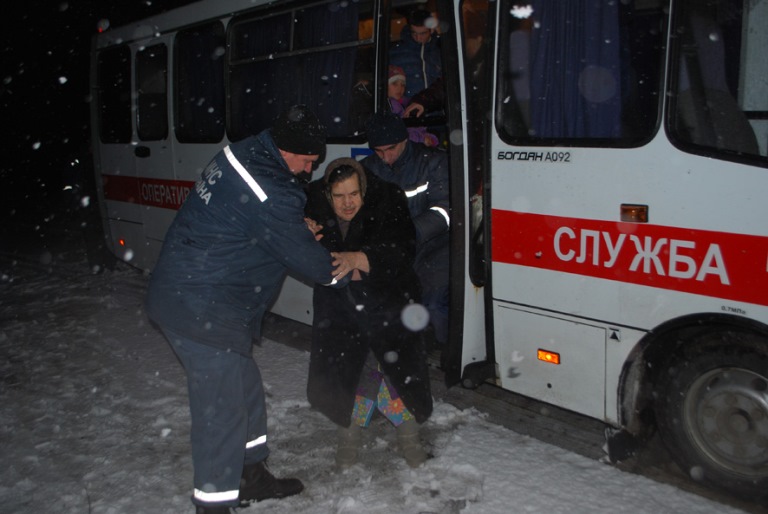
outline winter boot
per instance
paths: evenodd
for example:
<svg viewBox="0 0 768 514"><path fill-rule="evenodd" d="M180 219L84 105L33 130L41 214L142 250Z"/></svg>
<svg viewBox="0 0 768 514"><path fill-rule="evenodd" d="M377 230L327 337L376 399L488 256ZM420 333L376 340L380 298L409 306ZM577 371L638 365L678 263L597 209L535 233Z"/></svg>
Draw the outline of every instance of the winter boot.
<svg viewBox="0 0 768 514"><path fill-rule="evenodd" d="M240 485L240 496L241 506L249 503L253 501L261 501L267 499L278 499L298 494L305 488L300 480L293 478L279 479L273 476L267 467L265 462L263 461L258 463L245 466L243 472Z"/></svg>
<svg viewBox="0 0 768 514"><path fill-rule="evenodd" d="M196 514L231 514L232 510L230 507L217 505L218 506L208 506L196 505Z"/></svg>
<svg viewBox="0 0 768 514"><path fill-rule="evenodd" d="M342 469L350 467L357 463L359 449L361 445L362 434L361 433L361 427L352 422L349 428L340 427L338 430L338 443L335 458L336 465Z"/></svg>
<svg viewBox="0 0 768 514"><path fill-rule="evenodd" d="M415 468L419 466L426 461L428 456L422 446L419 436L419 424L414 420L408 420L397 426L396 430L398 445L401 453L410 467Z"/></svg>

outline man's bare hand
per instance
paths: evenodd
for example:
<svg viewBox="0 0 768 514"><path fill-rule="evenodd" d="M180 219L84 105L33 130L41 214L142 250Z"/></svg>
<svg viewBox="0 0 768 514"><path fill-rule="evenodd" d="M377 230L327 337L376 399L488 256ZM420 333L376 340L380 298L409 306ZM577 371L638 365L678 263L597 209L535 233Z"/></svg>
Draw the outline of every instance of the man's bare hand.
<svg viewBox="0 0 768 514"><path fill-rule="evenodd" d="M305 217L304 219L306 224L308 228L314 235L316 240L319 241L323 238L323 234L319 234L323 227L323 226L313 220L309 218Z"/></svg>

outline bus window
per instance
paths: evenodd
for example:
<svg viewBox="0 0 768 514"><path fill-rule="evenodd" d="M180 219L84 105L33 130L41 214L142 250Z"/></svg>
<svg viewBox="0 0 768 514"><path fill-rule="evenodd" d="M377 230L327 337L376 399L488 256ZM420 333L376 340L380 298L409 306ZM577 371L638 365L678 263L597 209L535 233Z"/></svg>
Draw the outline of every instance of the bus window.
<svg viewBox="0 0 768 514"><path fill-rule="evenodd" d="M174 65L176 90L175 121L175 133L178 141L185 143L218 143L224 137L225 121L225 107L224 58L226 43L223 24L217 21L213 23L180 31L176 36L174 44Z"/></svg>
<svg viewBox="0 0 768 514"><path fill-rule="evenodd" d="M673 46L672 73L674 83L669 122L671 136L675 142L688 149L710 155L714 150L723 156L765 156L768 121L765 115L768 110L768 86L765 79L768 68L764 54L765 36L756 23L768 17L768 9L746 9L741 0L710 1L706 2L689 0L680 4L681 14L673 31L677 38ZM759 148L756 130L763 135L763 149Z"/></svg>
<svg viewBox="0 0 768 514"><path fill-rule="evenodd" d="M165 44L157 44L137 51L136 58L137 98L137 132L140 139L145 141L165 139L168 133L167 102L167 48Z"/></svg>
<svg viewBox="0 0 768 514"><path fill-rule="evenodd" d="M499 108L497 124L501 135L507 142L526 145L545 144L632 147L650 139L656 130L660 108L660 65L663 52L662 8L657 2L642 2L642 10L637 2L554 2L539 0L530 3L530 8L518 8L513 1L503 3L499 45Z"/></svg>
<svg viewBox="0 0 768 514"><path fill-rule="evenodd" d="M292 14L289 12L267 17L236 22L231 37L231 47L232 61L237 62L254 57L266 56L284 53L290 51L290 37Z"/></svg>
<svg viewBox="0 0 768 514"><path fill-rule="evenodd" d="M132 133L132 127L131 118L132 114L131 93L131 68L130 49L126 46L101 51L98 57L97 70L99 113L99 131L101 142L106 143L127 143L131 141Z"/></svg>
<svg viewBox="0 0 768 514"><path fill-rule="evenodd" d="M230 39L233 43L230 62L230 115L228 131L231 140L237 140L267 128L278 114L290 104L307 104L327 127L329 139L353 137L356 130L355 114L350 107L353 103L353 92L360 76L367 74L372 76L372 39L360 39L372 22L372 1L344 3L333 2L265 17L236 19L232 24Z"/></svg>

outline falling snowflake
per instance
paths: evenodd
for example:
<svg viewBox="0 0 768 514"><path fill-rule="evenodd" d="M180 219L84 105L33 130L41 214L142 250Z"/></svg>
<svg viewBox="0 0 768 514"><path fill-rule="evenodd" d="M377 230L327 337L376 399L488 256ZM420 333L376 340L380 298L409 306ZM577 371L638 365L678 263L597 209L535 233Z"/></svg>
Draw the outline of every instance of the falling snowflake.
<svg viewBox="0 0 768 514"><path fill-rule="evenodd" d="M401 319L404 326L408 329L415 332L424 329L429 322L429 313L425 307L420 304L411 304L404 308L401 313Z"/></svg>
<svg viewBox="0 0 768 514"><path fill-rule="evenodd" d="M531 5L524 5L522 6L514 5L510 11L511 15L519 19L525 19L530 18L533 12L533 9Z"/></svg>

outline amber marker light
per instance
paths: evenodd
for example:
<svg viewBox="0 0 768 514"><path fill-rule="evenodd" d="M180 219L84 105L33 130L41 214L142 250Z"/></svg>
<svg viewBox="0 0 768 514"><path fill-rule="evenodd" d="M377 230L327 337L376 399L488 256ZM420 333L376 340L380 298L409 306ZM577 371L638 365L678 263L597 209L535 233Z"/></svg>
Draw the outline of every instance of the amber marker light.
<svg viewBox="0 0 768 514"><path fill-rule="evenodd" d="M632 204L621 204L620 211L620 218L622 222L643 223L648 223L649 219L648 209L648 205Z"/></svg>
<svg viewBox="0 0 768 514"><path fill-rule="evenodd" d="M118 240L120 246L125 246L125 240L121 238L120 240L119 238L119 242Z"/></svg>
<svg viewBox="0 0 768 514"><path fill-rule="evenodd" d="M537 358L542 361L548 363L560 365L560 354L540 349L537 352Z"/></svg>

